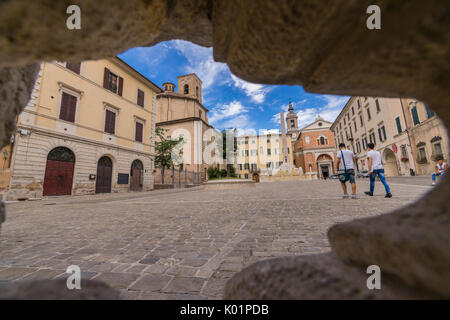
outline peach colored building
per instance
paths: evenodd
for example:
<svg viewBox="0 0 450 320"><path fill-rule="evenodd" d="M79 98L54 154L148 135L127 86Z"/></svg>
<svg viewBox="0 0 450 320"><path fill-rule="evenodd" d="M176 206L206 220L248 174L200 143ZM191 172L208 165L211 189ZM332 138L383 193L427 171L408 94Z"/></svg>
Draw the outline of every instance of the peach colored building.
<svg viewBox="0 0 450 320"><path fill-rule="evenodd" d="M187 170L200 173L203 180L207 178L207 168L213 165L217 165L216 161L221 161L221 159L215 159L215 150L210 142L222 135L209 124L207 115L208 109L202 103L202 83L196 74L183 75L178 77L178 84L177 93L175 90L175 84L169 82L163 83L163 92L157 95L156 122L156 127L161 127L167 130L166 135L171 138L183 137L185 143L182 149L183 153L183 165ZM211 150L205 150L209 146Z"/></svg>
<svg viewBox="0 0 450 320"><path fill-rule="evenodd" d="M71 195L153 189L154 145L154 129L156 105L156 94L163 90L117 57L95 61L86 61L79 63L55 62L46 62L42 64L30 101L18 118L11 169L11 179L8 199L36 198L44 196Z"/></svg>
<svg viewBox="0 0 450 320"><path fill-rule="evenodd" d="M336 173L336 149L333 132L330 129L332 123L325 120L319 116L314 122L301 129L298 139L295 142L295 164L297 168L302 168L305 173L316 175L319 178L326 178Z"/></svg>

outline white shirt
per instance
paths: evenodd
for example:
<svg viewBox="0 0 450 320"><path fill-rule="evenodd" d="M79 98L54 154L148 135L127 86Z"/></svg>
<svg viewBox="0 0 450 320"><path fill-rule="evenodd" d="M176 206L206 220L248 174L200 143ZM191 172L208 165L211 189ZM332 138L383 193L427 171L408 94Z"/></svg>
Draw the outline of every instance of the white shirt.
<svg viewBox="0 0 450 320"><path fill-rule="evenodd" d="M444 169L446 164L444 161L441 166L440 164L439 166L439 163L436 164L436 166L438 170L439 173L442 173L446 171Z"/></svg>
<svg viewBox="0 0 450 320"><path fill-rule="evenodd" d="M367 154L368 158L371 158L372 160L372 168L369 170L373 172L375 170L383 169L382 161L380 152L379 152L375 150L370 150Z"/></svg>
<svg viewBox="0 0 450 320"><path fill-rule="evenodd" d="M340 161L339 170L344 170L344 169L348 170L350 169L354 169L354 161L353 163L354 153L350 150L339 150L337 153L337 158L341 158L341 157L343 153L343 157L344 159ZM345 168L344 165L344 161L345 163Z"/></svg>

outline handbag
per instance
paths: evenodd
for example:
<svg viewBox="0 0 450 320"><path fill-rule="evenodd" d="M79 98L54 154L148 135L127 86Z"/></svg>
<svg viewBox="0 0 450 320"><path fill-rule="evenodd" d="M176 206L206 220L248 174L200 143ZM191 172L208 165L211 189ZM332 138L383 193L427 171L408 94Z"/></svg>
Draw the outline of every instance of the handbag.
<svg viewBox="0 0 450 320"><path fill-rule="evenodd" d="M347 170L346 169L345 161L344 156L342 150L341 151L341 157L344 168L344 170L340 169L339 168L337 172L338 176L338 177L341 182L345 182L346 181L346 177L345 174Z"/></svg>

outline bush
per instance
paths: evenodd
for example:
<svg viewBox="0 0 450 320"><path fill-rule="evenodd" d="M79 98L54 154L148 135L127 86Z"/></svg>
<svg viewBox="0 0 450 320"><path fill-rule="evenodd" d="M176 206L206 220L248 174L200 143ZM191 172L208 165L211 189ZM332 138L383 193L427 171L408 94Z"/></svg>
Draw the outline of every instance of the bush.
<svg viewBox="0 0 450 320"><path fill-rule="evenodd" d="M221 171L220 169L220 176L223 177L227 177L227 170L226 169L222 169Z"/></svg>
<svg viewBox="0 0 450 320"><path fill-rule="evenodd" d="M210 167L207 169L208 179L215 179L220 177L222 175L217 167Z"/></svg>
<svg viewBox="0 0 450 320"><path fill-rule="evenodd" d="M230 165L229 167L230 177L235 177L233 178L237 177L235 169L233 165Z"/></svg>

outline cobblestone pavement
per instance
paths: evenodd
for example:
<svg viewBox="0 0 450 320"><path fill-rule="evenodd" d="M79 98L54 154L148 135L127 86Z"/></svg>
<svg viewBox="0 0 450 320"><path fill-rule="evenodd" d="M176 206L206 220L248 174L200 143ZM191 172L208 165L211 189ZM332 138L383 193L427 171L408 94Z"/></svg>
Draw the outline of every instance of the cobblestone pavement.
<svg viewBox="0 0 450 320"><path fill-rule="evenodd" d="M220 299L226 282L234 273L259 260L274 257L330 251L325 231L333 224L353 219L381 214L415 200L430 189L428 177L389 179L394 197L385 200L382 186L378 181L374 197L367 197L362 193L368 189L368 180L358 180L358 199L341 199L341 191L337 181L306 181L261 183L252 188L235 189L222 191L194 189L177 192L165 190L143 193L55 198L39 201L7 204L7 219L0 235L0 288L13 281L67 277L66 268L73 264L80 266L83 279L99 279L120 290L122 299Z"/></svg>

